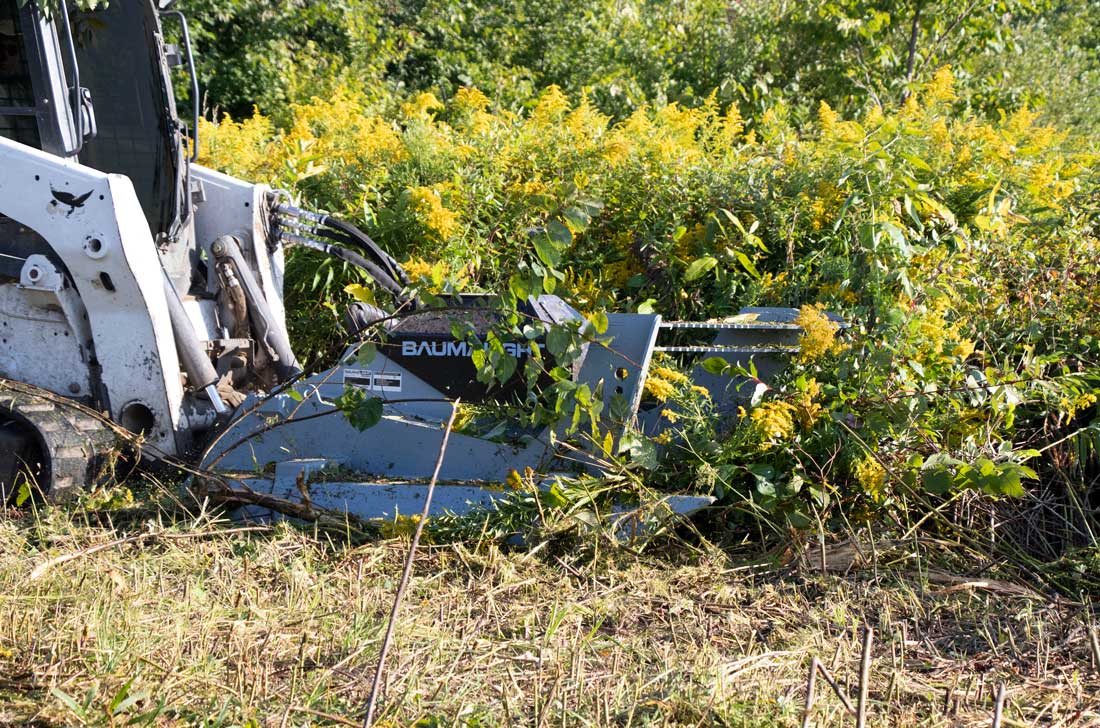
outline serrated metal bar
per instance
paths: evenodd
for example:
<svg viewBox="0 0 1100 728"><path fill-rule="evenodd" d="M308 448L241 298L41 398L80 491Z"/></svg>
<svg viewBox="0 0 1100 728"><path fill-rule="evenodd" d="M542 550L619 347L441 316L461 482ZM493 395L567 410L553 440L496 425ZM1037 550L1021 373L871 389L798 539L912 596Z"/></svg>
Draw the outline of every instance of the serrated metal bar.
<svg viewBox="0 0 1100 728"><path fill-rule="evenodd" d="M707 346L654 346L654 352L675 353L712 353L735 354L793 354L799 351L799 347L754 347L705 345Z"/></svg>
<svg viewBox="0 0 1100 728"><path fill-rule="evenodd" d="M764 322L755 324L735 322L704 322L682 321L667 321L661 323L661 329L707 329L716 330L720 329L727 330L731 329L738 330L801 330L801 325L777 322Z"/></svg>

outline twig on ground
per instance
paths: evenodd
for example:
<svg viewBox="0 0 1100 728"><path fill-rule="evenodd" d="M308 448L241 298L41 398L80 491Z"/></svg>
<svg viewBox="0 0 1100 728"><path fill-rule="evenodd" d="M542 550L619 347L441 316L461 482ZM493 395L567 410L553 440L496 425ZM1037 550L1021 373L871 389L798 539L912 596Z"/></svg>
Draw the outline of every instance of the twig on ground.
<svg viewBox="0 0 1100 728"><path fill-rule="evenodd" d="M1097 627L1090 624L1088 628L1089 632L1089 639L1090 647L1094 663L1094 670L1100 674L1100 634Z"/></svg>
<svg viewBox="0 0 1100 728"><path fill-rule="evenodd" d="M392 606L373 681L363 724L364 728L372 726L385 660L391 644L398 611L410 579L416 550L425 524L427 520L433 495L447 447L451 430L458 411L459 399L452 402L452 411L445 428L439 452L431 480L428 487L420 519L417 523L410 545L401 579Z"/></svg>
<svg viewBox="0 0 1100 728"><path fill-rule="evenodd" d="M811 659L810 672L807 683L807 693L802 724L802 728L808 728L811 709L815 700L816 676L819 672L824 679L843 704L848 713L853 715L857 713L846 693L841 688L824 664L816 656Z"/></svg>
<svg viewBox="0 0 1100 728"><path fill-rule="evenodd" d="M868 625L865 629L862 649L857 718L857 728L865 728L866 724L871 648L873 640L873 628Z"/></svg>
<svg viewBox="0 0 1100 728"><path fill-rule="evenodd" d="M999 686L996 698L992 728L1000 728L1003 717L1003 708L1005 697L1005 685L1002 681Z"/></svg>
<svg viewBox="0 0 1100 728"><path fill-rule="evenodd" d="M809 727L810 716L815 696L816 680L819 664L819 659L815 656L811 660L807 684L803 718L801 726L805 728Z"/></svg>

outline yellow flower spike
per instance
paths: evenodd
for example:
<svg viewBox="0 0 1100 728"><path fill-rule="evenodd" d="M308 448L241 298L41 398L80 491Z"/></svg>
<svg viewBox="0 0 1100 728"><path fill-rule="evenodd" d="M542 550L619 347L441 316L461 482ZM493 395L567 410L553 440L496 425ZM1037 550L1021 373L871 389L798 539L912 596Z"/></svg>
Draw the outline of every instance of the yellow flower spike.
<svg viewBox="0 0 1100 728"><path fill-rule="evenodd" d="M765 445L786 441L792 437L795 431L794 414L795 408L787 402L779 401L761 403L750 412L750 421L763 440Z"/></svg>
<svg viewBox="0 0 1100 728"><path fill-rule="evenodd" d="M864 491L877 502L881 502L884 497L884 490L887 473L885 469L875 458L865 457L856 463L853 469L853 475Z"/></svg>
<svg viewBox="0 0 1100 728"><path fill-rule="evenodd" d="M818 109L818 121L823 137L831 137L835 132L839 118L839 114L831 108L831 107L825 100L821 100Z"/></svg>
<svg viewBox="0 0 1100 728"><path fill-rule="evenodd" d="M965 361L975 351L975 341L965 339L958 342L952 351L952 355L961 361Z"/></svg>
<svg viewBox="0 0 1100 728"><path fill-rule="evenodd" d="M537 104L530 117L530 122L537 126L545 126L558 120L571 107L568 99L557 85L551 85L540 96Z"/></svg>
<svg viewBox="0 0 1100 728"><path fill-rule="evenodd" d="M462 87L456 93L454 99L454 105L460 111L468 112L471 111L483 111L489 106L490 102L489 98L483 93L475 87Z"/></svg>
<svg viewBox="0 0 1100 728"><path fill-rule="evenodd" d="M661 412L661 416L666 419L671 423L675 423L679 420L679 415L675 411L668 409L663 409Z"/></svg>
<svg viewBox="0 0 1100 728"><path fill-rule="evenodd" d="M676 391L674 385L664 379L654 378L651 377L646 379L644 389L646 393L652 396L659 401L665 401L674 396Z"/></svg>
<svg viewBox="0 0 1100 728"><path fill-rule="evenodd" d="M418 221L441 239L446 239L455 233L458 227L457 214L443 206L440 194L435 188L422 186L413 188L408 191L409 199L409 205Z"/></svg>
<svg viewBox="0 0 1100 728"><path fill-rule="evenodd" d="M677 384L690 384L690 380L688 376L680 372L670 368L661 366L656 366L651 368L649 374L650 378L657 378Z"/></svg>
<svg viewBox="0 0 1100 728"><path fill-rule="evenodd" d="M416 95L411 101L407 102L402 105L402 110L406 117L413 119L429 120L433 112L444 108L444 106L435 95L429 92L423 92Z"/></svg>
<svg viewBox="0 0 1100 728"><path fill-rule="evenodd" d="M840 326L829 319L824 313L822 304L812 305L802 305L795 323L803 329L799 339L799 349L798 359L805 363L813 363L832 351L836 344L836 336Z"/></svg>
<svg viewBox="0 0 1100 728"><path fill-rule="evenodd" d="M950 101L956 98L954 87L954 79L950 64L946 65L935 73L933 77L925 87L926 98L933 102L940 101Z"/></svg>
<svg viewBox="0 0 1100 728"><path fill-rule="evenodd" d="M920 104L915 93L911 93L905 100L902 107L902 116L913 116L920 112L921 108Z"/></svg>
<svg viewBox="0 0 1100 728"><path fill-rule="evenodd" d="M731 142L741 135L744 130L744 120L736 103L731 104L722 120L721 132L722 136L727 142Z"/></svg>

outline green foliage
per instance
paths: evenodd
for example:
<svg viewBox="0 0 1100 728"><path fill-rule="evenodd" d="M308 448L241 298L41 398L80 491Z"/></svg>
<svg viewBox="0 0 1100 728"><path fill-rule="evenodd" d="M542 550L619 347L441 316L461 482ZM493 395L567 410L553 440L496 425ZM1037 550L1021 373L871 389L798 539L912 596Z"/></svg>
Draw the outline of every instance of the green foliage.
<svg viewBox="0 0 1100 728"><path fill-rule="evenodd" d="M191 18L206 107L246 116L255 104L266 114L285 120L289 104L328 94L341 83L369 96L377 109L391 109L419 91L449 100L463 87L478 86L511 112L528 108L539 90L554 84L573 97L586 94L595 107L619 120L646 105L673 102L697 108L713 93L721 104L737 103L756 114L784 99L800 123L811 118L814 105L821 99L848 112L901 99L946 64L954 67L967 104L992 115L999 109L1046 105L1058 119L1089 121L1097 82L1095 6L1084 1L1000 0L955 4L939 0L832 0L826 3L800 2L689 0L671 3L660 0L597 0L581 4L568 0L413 0L396 4L370 0L305 3L294 0L183 0L180 6Z"/></svg>
<svg viewBox="0 0 1100 728"><path fill-rule="evenodd" d="M429 0L386 10L384 22L419 29L380 55L376 87L340 74L312 83L316 97L263 113L204 122L205 163L288 189L303 202L353 219L403 261L426 301L468 289L496 292L505 322L472 348L480 382L497 385L518 369L502 341L547 337L520 374L529 388L522 404L495 412L530 429L561 420L608 458L622 457L649 487L714 494L735 511L783 531L896 517L970 492L998 498L1017 496L1036 482L1073 482L1094 460L1100 323L1097 159L1092 138L1046 124L1043 118L1084 119L1092 107L1087 94L1065 101L1054 91L1060 75L1036 84L1040 54L1067 47L1082 90L1095 76L1095 25L1050 28L1067 10L1023 3L979 4L836 2L824 5L744 3L722 16L712 3L571 6L514 1L499 7ZM743 412L724 418L686 376L692 363L672 358L653 362L644 406L660 415L664 429L656 439L631 430L616 445L598 425L603 397L570 381L569 362L606 327L605 310L646 311L677 319L727 317L745 305L802 306L802 350L784 374L765 385L753 367L707 366L742 383ZM343 341L336 314L350 297L386 303L356 272L305 251L291 251L288 273L290 323L297 347L319 361ZM536 329L511 314L517 301L545 291L562 295L590 318L586 326ZM546 493L520 489L496 525L507 531L537 510L569 515L596 485L581 483L557 506ZM366 424L380 413L362 397L346 410ZM844 314L853 327L840 333L812 302Z"/></svg>

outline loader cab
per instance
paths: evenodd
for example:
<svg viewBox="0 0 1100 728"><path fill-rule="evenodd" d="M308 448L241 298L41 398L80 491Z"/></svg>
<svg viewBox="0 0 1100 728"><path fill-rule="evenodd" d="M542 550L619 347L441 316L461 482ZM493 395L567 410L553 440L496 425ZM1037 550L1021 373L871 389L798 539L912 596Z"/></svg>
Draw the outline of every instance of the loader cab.
<svg viewBox="0 0 1100 728"><path fill-rule="evenodd" d="M20 0L0 0L0 135L58 156L71 158L100 171L124 175L131 180L153 236L164 249L181 237L189 216L185 126L178 121L171 83L167 52L158 10L150 0L111 0L107 7L91 11L69 10L60 1L49 18L32 2L20 8Z"/></svg>
<svg viewBox="0 0 1100 728"><path fill-rule="evenodd" d="M18 0L0 0L0 135L58 156L69 157L78 149L72 111L72 97L63 75L64 69L58 38L51 25L33 5L21 6Z"/></svg>

